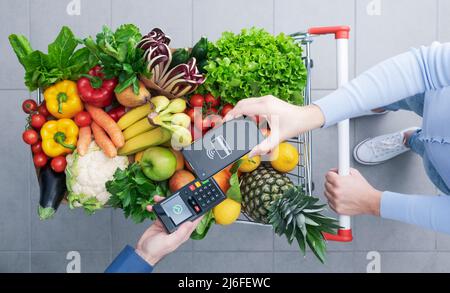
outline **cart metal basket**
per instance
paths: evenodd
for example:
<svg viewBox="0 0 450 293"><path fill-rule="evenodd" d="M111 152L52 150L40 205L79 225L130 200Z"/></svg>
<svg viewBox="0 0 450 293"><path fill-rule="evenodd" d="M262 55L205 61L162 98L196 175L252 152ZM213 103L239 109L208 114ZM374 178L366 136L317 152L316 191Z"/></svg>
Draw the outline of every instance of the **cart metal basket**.
<svg viewBox="0 0 450 293"><path fill-rule="evenodd" d="M304 48L302 57L304 61L307 71L307 80L304 92L304 105L308 105L312 103L311 94L311 76L313 65L313 61L311 58L311 45L315 37L323 35L334 35L336 40L337 48L337 75L338 87L348 82L349 76L348 48L350 27L346 26L335 26L333 27L314 27L305 32L298 32L290 35L298 44ZM289 175L295 184L303 187L306 194L311 196L314 189L314 185L312 181L312 133L308 132L287 141L296 146L300 156L298 165ZM344 120L338 124L339 172L340 175L348 175L350 166L349 120ZM351 226L351 217L340 214L339 221L341 228L336 235L324 233L324 237L330 241L347 242L351 242L353 238ZM244 218L241 217L238 221L239 223L257 225L266 225L253 222L252 219L244 214Z"/></svg>

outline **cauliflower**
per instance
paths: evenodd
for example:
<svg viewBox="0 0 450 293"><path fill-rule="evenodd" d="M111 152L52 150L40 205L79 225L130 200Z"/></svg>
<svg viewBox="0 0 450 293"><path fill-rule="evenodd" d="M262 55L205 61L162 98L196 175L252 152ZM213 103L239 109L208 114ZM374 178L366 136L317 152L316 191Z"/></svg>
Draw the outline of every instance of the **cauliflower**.
<svg viewBox="0 0 450 293"><path fill-rule="evenodd" d="M67 155L66 179L66 183L68 191L68 199L70 208L83 207L85 211L91 214L100 209L107 203L111 195L106 189L105 183L112 179L117 168L124 169L128 166L128 158L125 156L117 156L114 158L107 157L94 141L89 146L87 155L81 156L75 151L72 155Z"/></svg>

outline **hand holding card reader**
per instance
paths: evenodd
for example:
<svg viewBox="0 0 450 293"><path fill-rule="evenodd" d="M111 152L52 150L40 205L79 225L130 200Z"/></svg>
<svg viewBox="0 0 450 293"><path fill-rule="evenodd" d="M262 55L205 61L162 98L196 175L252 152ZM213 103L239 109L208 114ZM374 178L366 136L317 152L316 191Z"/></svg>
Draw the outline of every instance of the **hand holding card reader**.
<svg viewBox="0 0 450 293"><path fill-rule="evenodd" d="M158 217L164 225L167 231L171 233L175 231L177 227L186 221L192 221L201 216L223 201L226 197L213 178L204 181L196 180L187 185L164 201L154 206L154 210Z"/></svg>
<svg viewBox="0 0 450 293"><path fill-rule="evenodd" d="M251 119L241 118L223 124L222 126L214 129L206 133L203 138L196 141L190 146L182 150L182 152L186 160L192 167L198 178L168 198L154 206L154 211L169 233L174 232L178 226L187 221L193 221L207 212L224 200L226 197L212 177L215 174L239 159L245 155L263 139L263 137L257 126Z"/></svg>

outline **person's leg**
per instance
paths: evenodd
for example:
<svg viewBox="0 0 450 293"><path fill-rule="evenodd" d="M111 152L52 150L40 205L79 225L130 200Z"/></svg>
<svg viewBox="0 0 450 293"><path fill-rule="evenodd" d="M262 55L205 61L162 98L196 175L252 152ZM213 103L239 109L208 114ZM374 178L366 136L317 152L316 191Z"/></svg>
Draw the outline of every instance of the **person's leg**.
<svg viewBox="0 0 450 293"><path fill-rule="evenodd" d="M425 149L424 142L419 139L420 131L415 132L407 139L406 143L412 151L421 156L422 158L425 171L431 182L442 192L450 196L450 188L448 188L444 181L435 168L429 159Z"/></svg>
<svg viewBox="0 0 450 293"><path fill-rule="evenodd" d="M376 109L372 110L373 112L392 111L404 110L411 111L415 112L418 115L422 117L423 116L424 100L424 94L422 93L399 101L383 107Z"/></svg>
<svg viewBox="0 0 450 293"><path fill-rule="evenodd" d="M377 165L385 162L410 150L408 143L412 140L409 139L421 130L417 128L410 128L402 131L367 139L358 144L354 149L353 154L355 160L359 163L365 165Z"/></svg>
<svg viewBox="0 0 450 293"><path fill-rule="evenodd" d="M409 138L418 132L418 128L410 128L402 131L367 139L361 142L354 148L353 155L355 160L360 163L366 165L375 165L380 164L410 150L408 144ZM372 110L372 112L377 113L385 111L394 111L403 110L412 111L421 116L423 115L424 101L424 94L420 94L407 98L381 108Z"/></svg>

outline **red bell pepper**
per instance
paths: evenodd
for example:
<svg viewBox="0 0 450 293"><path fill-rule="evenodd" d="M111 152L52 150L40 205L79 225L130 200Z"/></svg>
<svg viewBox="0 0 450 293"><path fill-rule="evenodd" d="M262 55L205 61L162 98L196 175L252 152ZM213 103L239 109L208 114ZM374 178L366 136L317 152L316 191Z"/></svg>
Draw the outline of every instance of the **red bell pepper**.
<svg viewBox="0 0 450 293"><path fill-rule="evenodd" d="M125 108L125 107L121 105L114 108L112 109L107 112L112 119L116 122L118 122L121 117L126 113Z"/></svg>
<svg viewBox="0 0 450 293"><path fill-rule="evenodd" d="M111 105L113 96L114 94L114 90L117 84L117 79L105 79L102 70L101 66L97 65L90 70L87 75L83 75L77 82L78 93L81 99L86 103L94 106L103 108Z"/></svg>

